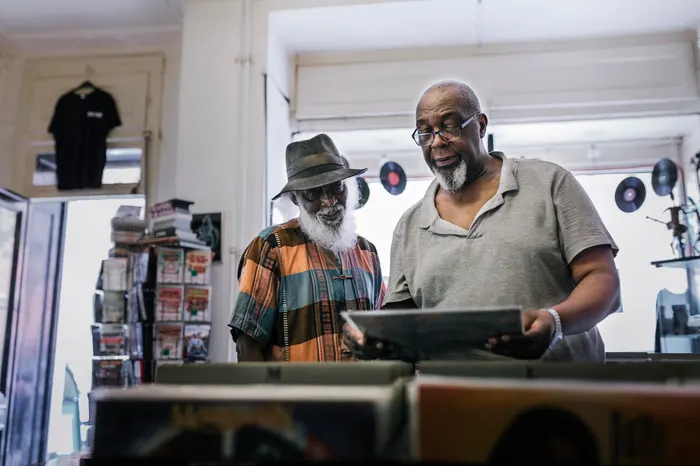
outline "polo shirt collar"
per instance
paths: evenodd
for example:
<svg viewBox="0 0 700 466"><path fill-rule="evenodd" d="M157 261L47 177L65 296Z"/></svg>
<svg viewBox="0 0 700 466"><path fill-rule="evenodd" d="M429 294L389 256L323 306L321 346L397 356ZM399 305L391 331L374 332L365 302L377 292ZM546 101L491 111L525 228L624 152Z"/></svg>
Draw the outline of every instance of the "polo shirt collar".
<svg viewBox="0 0 700 466"><path fill-rule="evenodd" d="M439 188L439 184L435 178L430 185L421 203L419 227L425 229L429 228L439 219L439 215L435 205L435 197ZM503 161L499 186L497 193L500 197L507 192L519 190L516 175L516 167L514 161L507 158L503 152L495 151L490 153L491 156L499 158Z"/></svg>

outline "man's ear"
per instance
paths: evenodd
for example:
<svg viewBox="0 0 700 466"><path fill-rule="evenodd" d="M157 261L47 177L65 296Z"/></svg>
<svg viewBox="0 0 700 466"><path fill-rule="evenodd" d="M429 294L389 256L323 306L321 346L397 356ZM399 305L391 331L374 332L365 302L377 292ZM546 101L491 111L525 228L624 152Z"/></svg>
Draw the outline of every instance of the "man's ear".
<svg viewBox="0 0 700 466"><path fill-rule="evenodd" d="M294 194L293 192L289 194L289 198L294 205L298 206L298 202L295 193Z"/></svg>
<svg viewBox="0 0 700 466"><path fill-rule="evenodd" d="M488 118L485 114L481 113L477 118L479 123L479 127L480 137L482 139L486 136L486 132L488 124Z"/></svg>

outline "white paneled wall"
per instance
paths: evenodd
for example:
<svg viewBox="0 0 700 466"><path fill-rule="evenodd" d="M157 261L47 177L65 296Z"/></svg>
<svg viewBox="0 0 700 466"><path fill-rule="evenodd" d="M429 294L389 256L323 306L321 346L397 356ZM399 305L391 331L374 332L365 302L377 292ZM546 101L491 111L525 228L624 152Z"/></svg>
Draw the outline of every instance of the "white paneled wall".
<svg viewBox="0 0 700 466"><path fill-rule="evenodd" d="M403 116L412 114L418 97L430 84L443 79L456 79L468 83L474 88L493 122L500 123L533 120L541 121L623 115L688 112L700 111L700 103L695 70L695 43L678 38L678 41L654 44L616 46L614 41L606 47L587 48L579 44L568 50L488 53L488 48L462 57L406 59L407 51L398 51L393 59L390 54L368 53L349 63L322 56L299 57L295 116L298 121L340 118L359 118L377 116Z"/></svg>

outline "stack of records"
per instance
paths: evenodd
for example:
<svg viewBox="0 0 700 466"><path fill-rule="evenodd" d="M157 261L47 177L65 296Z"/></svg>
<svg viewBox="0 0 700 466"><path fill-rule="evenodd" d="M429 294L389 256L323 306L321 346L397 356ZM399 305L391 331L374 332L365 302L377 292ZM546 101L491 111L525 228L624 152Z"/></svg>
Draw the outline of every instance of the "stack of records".
<svg viewBox="0 0 700 466"><path fill-rule="evenodd" d="M110 252L110 257L128 257L128 246L136 244L142 239L146 232L147 224L145 220L141 218L141 208L137 206L132 206L124 205L119 207L115 216L111 221L112 232L111 233L111 239L114 244L113 248Z"/></svg>
<svg viewBox="0 0 700 466"><path fill-rule="evenodd" d="M190 243L203 245L204 243L197 239L197 235L191 230L192 219L192 215L189 209L194 202L177 199L170 200L156 204L151 208L151 233L154 238L171 238Z"/></svg>

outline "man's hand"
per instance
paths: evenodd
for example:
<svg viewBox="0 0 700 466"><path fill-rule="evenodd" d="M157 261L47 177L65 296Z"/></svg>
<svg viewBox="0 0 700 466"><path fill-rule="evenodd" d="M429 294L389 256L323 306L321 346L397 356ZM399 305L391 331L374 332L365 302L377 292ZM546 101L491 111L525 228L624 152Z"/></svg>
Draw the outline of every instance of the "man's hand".
<svg viewBox="0 0 700 466"><path fill-rule="evenodd" d="M356 357L363 360L374 360L378 359L397 360L412 362L416 361L416 356L410 351L397 345L391 343L369 338L353 326L346 323L343 327L343 342Z"/></svg>
<svg viewBox="0 0 700 466"><path fill-rule="evenodd" d="M343 342L354 355L360 359L367 360L377 359L382 355L384 348L381 342L373 342L369 345L366 336L354 326L347 323L345 323L343 327Z"/></svg>
<svg viewBox="0 0 700 466"><path fill-rule="evenodd" d="M523 327L525 331L523 335L505 335L489 339L486 348L494 353L504 356L520 359L539 359L549 347L554 336L556 328L556 323L553 316L547 310L532 310L523 312Z"/></svg>

